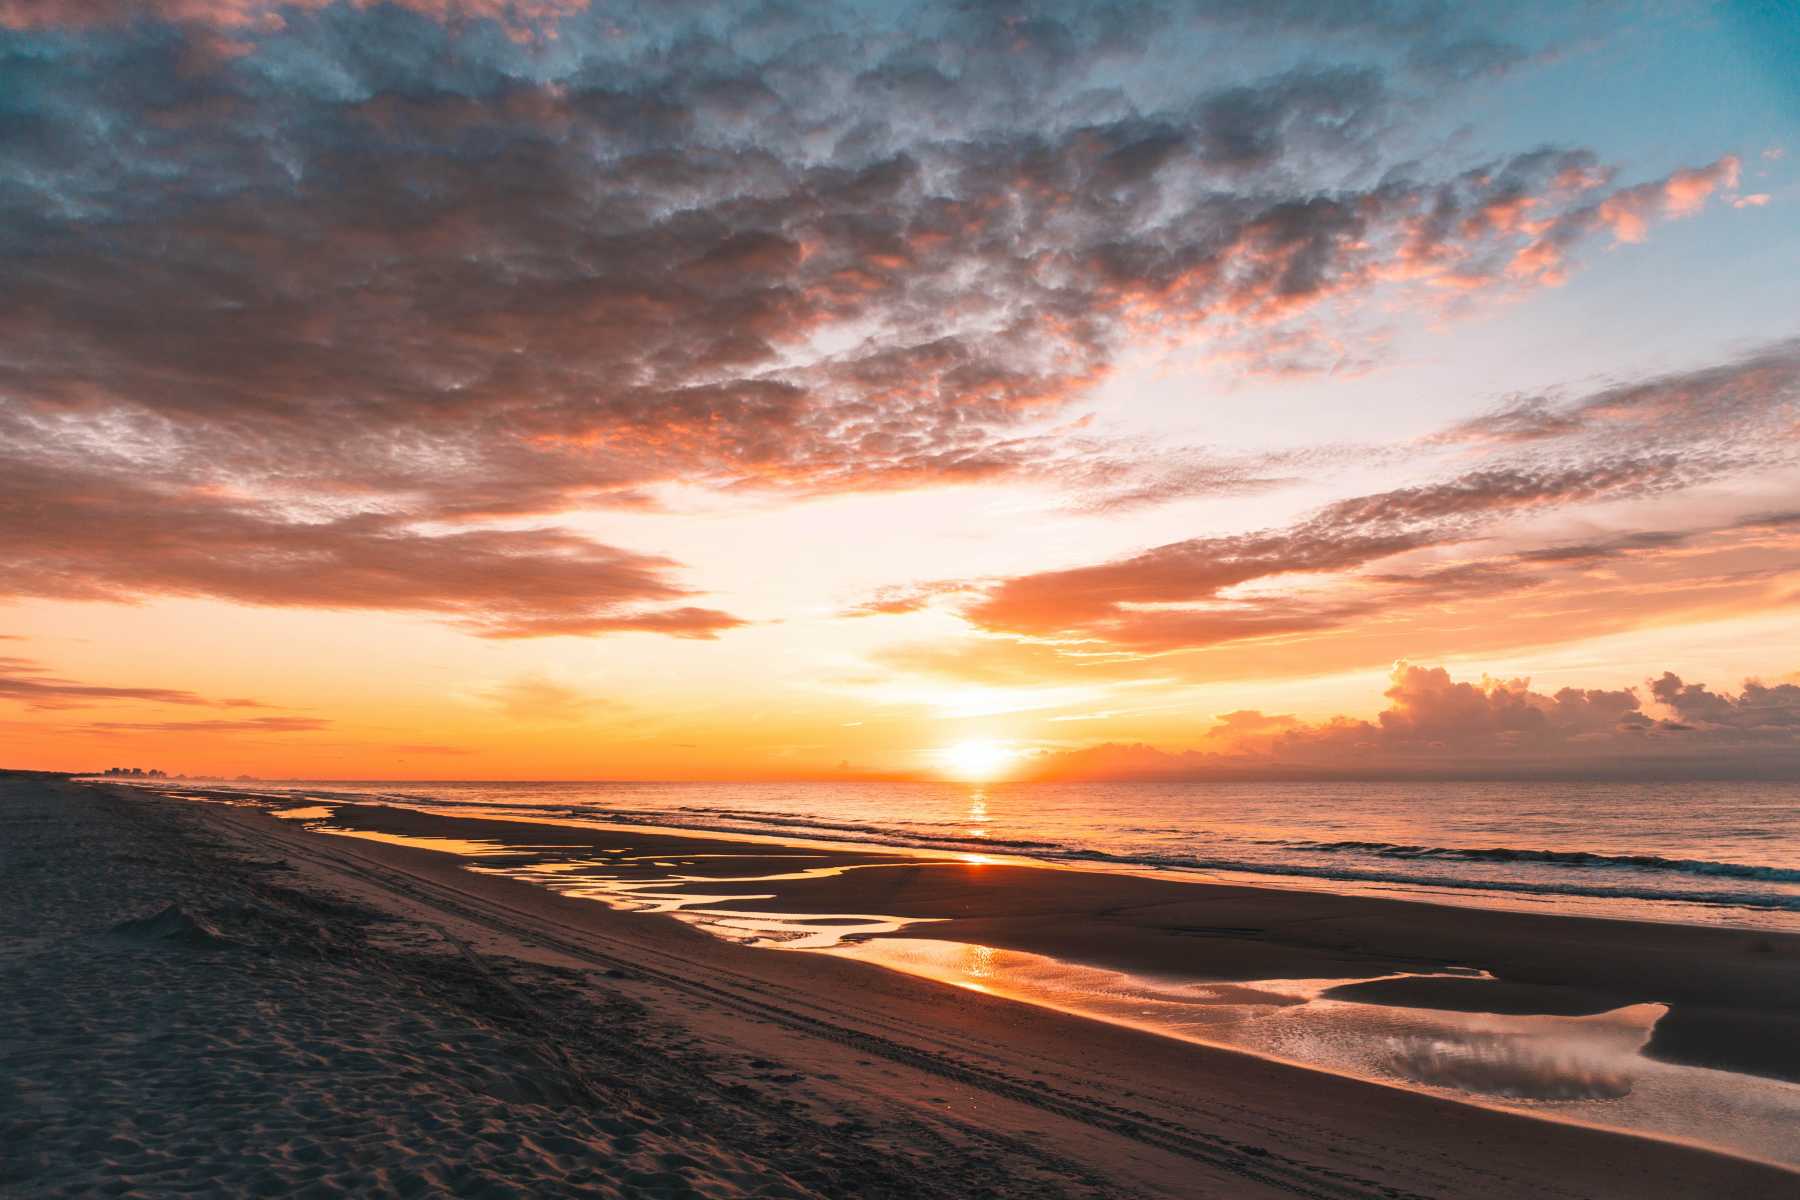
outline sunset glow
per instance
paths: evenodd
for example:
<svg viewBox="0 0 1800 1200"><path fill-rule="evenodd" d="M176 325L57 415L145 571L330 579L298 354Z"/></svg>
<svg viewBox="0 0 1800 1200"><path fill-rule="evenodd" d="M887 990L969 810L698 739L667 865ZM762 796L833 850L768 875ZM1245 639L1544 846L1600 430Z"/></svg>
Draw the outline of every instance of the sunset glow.
<svg viewBox="0 0 1800 1200"><path fill-rule="evenodd" d="M1792 78L1780 34L1747 7L1505 12L1449 6L1415 18L1287 18L1173 5L1053 5L1027 20L999 5L828 5L812 23L738 7L241 0L84 5L0 3L0 42L35 69L11 80L36 132L0 148L8 273L0 361L0 744L9 763L346 778L961 779L1323 772L1779 773L1795 767L1800 630L1800 223Z"/></svg>
<svg viewBox="0 0 1800 1200"><path fill-rule="evenodd" d="M1800 25L1800 0L804 0L0 0L0 1191L8 1194L1048 1198L1563 1197L1593 1200L1800 1197Z"/></svg>
<svg viewBox="0 0 1800 1200"><path fill-rule="evenodd" d="M1019 757L1019 752L1008 746L986 740L967 740L942 749L936 756L948 778L972 782L993 780L1006 772Z"/></svg>

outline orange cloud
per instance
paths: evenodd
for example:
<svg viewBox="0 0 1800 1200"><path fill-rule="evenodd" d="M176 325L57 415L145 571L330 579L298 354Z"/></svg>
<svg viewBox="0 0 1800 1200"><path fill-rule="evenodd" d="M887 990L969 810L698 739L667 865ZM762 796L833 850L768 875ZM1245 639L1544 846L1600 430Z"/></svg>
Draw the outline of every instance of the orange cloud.
<svg viewBox="0 0 1800 1200"><path fill-rule="evenodd" d="M1076 634L993 633L889 647L876 656L882 667L946 680L1015 687L1054 682L1093 684L1285 679L1365 670L1400 657L1511 653L1535 647L1565 645L1630 630L1758 616L1795 605L1800 575L1800 539L1794 519L1775 516L1715 530L1647 532L1483 555L1480 541L1433 553L1425 565L1402 556L1387 567L1318 577L1302 588L1293 579L1272 583L1256 594L1194 609L1146 607L1092 622Z"/></svg>
<svg viewBox="0 0 1800 1200"><path fill-rule="evenodd" d="M1341 574L1411 552L1467 540L1475 523L1511 513L1604 498L1647 494L1681 485L1688 467L1670 458L1652 455L1556 469L1485 468L1439 484L1407 488L1336 502L1310 519L1285 530L1191 540L1162 546L1113 563L1007 578L965 611L970 620L988 631L1094 641L1149 650L1168 650L1329 628L1365 611L1374 601L1348 595L1321 601L1272 596L1246 598L1234 591L1254 582L1303 575Z"/></svg>
<svg viewBox="0 0 1800 1200"><path fill-rule="evenodd" d="M231 735L253 733L270 733L274 734L319 732L330 728L332 723L326 719L294 717L263 717L240 720L156 721L134 722L93 722L81 727L84 732L114 735L163 734Z"/></svg>
<svg viewBox="0 0 1800 1200"><path fill-rule="evenodd" d="M935 39L844 30L828 54L809 30L740 40L676 5L632 18L680 54L616 54L589 23L526 71L523 50L487 36L451 37L421 57L379 4L246 0L0 0L0 25L106 30L61 70L25 77L33 133L6 143L4 175L33 182L7 192L9 288L0 312L0 506L15 516L0 533L0 594L92 599L203 595L242 603L429 613L490 639L641 631L704 639L743 622L697 599L670 558L599 543L551 524L571 509L646 508L673 486L818 495L995 479L1099 479L1117 460L1034 431L1100 387L1145 330L1206 328L1248 370L1350 368L1335 315L1384 304L1391 287L1503 288L1532 241L1553 247L1559 275L1602 222L1611 175L1590 150L1528 151L1466 170L1418 163L1340 177L1333 164L1391 159L1410 96L1376 66L1308 66L1217 86L1186 80L1155 110L1107 105L1078 121L1020 121L1112 82L1120 21L1148 34L1154 14L1044 25L1026 48L1000 13L954 5L942 15L970 57L955 79L933 67ZM1441 540L1437 533L1319 529L1162 552L1158 561L1214 555L1226 565L1114 604L1112 637L1159 646L1181 620L1192 638L1310 627L1334 612L1273 615L1218 592L1286 571L1345 570ZM1254 464L1177 463L1171 456L1103 491L1116 504L1267 483ZM447 21L541 27L582 6L557 0L401 0L398 9ZM1001 583L975 612L1021 629L1079 632L1093 612L1064 617L1029 580ZM1501 42L1435 39L1408 68L1444 87L1517 60ZM294 50L307 70L260 71L257 61L188 63L170 24ZM1726 161L1664 180L1657 203L1682 215L1736 172ZM1221 602L1177 618L1130 605ZM69 154L106 128L114 156ZM843 104L813 102L853 78Z"/></svg>
<svg viewBox="0 0 1800 1200"><path fill-rule="evenodd" d="M1644 689L1562 689L1551 695L1533 691L1526 679L1455 681L1442 667L1430 668L1396 662L1385 696L1389 705L1371 721L1343 715L1314 725L1249 711L1229 714L1205 732L1206 748L1169 753L1146 746L1105 745L1042 756L1029 768L1034 777L1056 779L1194 778L1260 776L1461 776L1654 774L1658 778L1690 776L1785 777L1800 764L1800 687L1747 681L1738 695L1719 694L1666 673Z"/></svg>
<svg viewBox="0 0 1800 1200"><path fill-rule="evenodd" d="M37 710L57 710L126 702L229 708L266 708L262 702L246 698L210 699L186 690L151 687L102 686L81 683L49 675L33 661L16 658L0 658L0 700L9 700Z"/></svg>
<svg viewBox="0 0 1800 1200"><path fill-rule="evenodd" d="M481 698L494 705L509 718L523 721L564 722L578 719L599 703L581 692L539 675L525 675L499 684L482 692Z"/></svg>
<svg viewBox="0 0 1800 1200"><path fill-rule="evenodd" d="M613 548L559 529L477 529L443 533L419 531L402 519L365 514L332 520L296 520L271 506L251 506L193 491L168 491L118 477L20 464L0 479L0 511L36 513L31 521L0 522L0 595L117 601L144 595L202 595L256 605L412 611L444 615L481 636L504 638L643 631L704 638L743 623L729 614L689 605L657 608L690 593L669 579L670 560Z"/></svg>

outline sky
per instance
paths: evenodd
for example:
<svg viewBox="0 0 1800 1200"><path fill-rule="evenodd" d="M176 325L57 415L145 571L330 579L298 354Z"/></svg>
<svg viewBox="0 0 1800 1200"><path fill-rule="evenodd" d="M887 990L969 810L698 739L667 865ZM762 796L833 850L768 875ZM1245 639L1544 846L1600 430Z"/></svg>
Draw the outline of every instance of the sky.
<svg viewBox="0 0 1800 1200"><path fill-rule="evenodd" d="M1339 774L1800 775L1800 39L1792 2L1469 5L1431 2L597 3L581 0L0 0L0 764L310 778L1081 778Z"/></svg>

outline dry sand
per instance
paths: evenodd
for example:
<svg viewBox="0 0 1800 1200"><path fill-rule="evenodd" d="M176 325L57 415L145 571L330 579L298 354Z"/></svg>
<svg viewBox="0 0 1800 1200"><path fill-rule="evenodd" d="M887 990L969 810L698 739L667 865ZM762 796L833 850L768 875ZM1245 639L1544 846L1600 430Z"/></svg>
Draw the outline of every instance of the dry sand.
<svg viewBox="0 0 1800 1200"><path fill-rule="evenodd" d="M1796 1194L1796 1175L1706 1151L1488 1111L1032 1008L828 956L765 952L507 879L468 872L458 856L308 832L258 811L191 804L99 787L0 780L0 1192L9 1195L164 1194L771 1196L1777 1197ZM1239 946L1221 953L1339 956L1362 961L1441 955L1456 929L1358 903L1314 921L1328 932L1249 936L1262 888L1144 901L1194 905L1168 940ZM964 905L960 937L1040 939L1107 918L1069 883L1079 872L981 873L946 892L918 865L835 877L920 892L909 904ZM1789 947L1763 951L1660 934L1681 964L1717 969L1722 987L1704 992L1728 1012L1778 1018L1761 1004L1788 980ZM1501 924L1480 933L1516 967L1519 986L1580 990L1593 984L1570 973L1604 938L1580 924ZM1718 1037L1703 1028L1684 1053L1718 1053ZM1606 975L1640 985L1624 951ZM897 894L845 911L894 912Z"/></svg>

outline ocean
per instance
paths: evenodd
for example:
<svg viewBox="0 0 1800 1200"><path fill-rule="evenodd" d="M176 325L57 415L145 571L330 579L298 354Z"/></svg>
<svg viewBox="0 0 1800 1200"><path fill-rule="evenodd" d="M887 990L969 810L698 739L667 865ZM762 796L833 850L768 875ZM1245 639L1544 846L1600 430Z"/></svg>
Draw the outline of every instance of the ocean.
<svg viewBox="0 0 1800 1200"><path fill-rule="evenodd" d="M295 799L358 799L457 814L610 822L858 844L986 854L1257 882L1569 913L1800 930L1800 783L1307 782L1301 783L741 783L284 781L217 785Z"/></svg>

